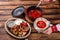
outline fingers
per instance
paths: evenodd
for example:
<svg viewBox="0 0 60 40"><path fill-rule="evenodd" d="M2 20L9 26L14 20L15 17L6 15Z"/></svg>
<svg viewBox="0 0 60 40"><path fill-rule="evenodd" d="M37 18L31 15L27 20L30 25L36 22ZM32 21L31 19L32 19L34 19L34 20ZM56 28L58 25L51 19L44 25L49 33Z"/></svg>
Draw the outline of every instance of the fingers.
<svg viewBox="0 0 60 40"><path fill-rule="evenodd" d="M49 28L42 33L46 34L50 35L52 32L51 27Z"/></svg>

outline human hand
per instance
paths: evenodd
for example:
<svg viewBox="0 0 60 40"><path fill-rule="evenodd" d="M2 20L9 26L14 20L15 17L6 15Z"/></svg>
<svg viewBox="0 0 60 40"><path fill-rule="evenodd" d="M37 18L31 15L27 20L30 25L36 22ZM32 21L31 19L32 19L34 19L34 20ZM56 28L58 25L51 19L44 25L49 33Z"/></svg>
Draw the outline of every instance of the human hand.
<svg viewBox="0 0 60 40"><path fill-rule="evenodd" d="M42 33L50 35L52 32L51 27L50 27Z"/></svg>

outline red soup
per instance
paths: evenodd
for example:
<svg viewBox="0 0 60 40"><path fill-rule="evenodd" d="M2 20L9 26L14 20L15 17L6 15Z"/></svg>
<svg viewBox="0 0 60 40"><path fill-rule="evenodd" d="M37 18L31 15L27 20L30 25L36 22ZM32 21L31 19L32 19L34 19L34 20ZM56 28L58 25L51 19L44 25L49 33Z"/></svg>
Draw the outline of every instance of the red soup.
<svg viewBox="0 0 60 40"><path fill-rule="evenodd" d="M38 21L37 24L38 27L41 28L45 28L46 27L46 23L43 21Z"/></svg>
<svg viewBox="0 0 60 40"><path fill-rule="evenodd" d="M32 10L28 12L28 17L32 19L37 19L35 18L41 17L41 12L38 10Z"/></svg>

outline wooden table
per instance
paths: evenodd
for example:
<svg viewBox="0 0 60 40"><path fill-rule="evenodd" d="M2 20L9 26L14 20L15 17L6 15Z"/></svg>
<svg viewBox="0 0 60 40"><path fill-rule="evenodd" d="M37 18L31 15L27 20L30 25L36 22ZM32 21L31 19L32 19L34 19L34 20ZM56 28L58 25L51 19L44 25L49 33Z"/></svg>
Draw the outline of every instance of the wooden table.
<svg viewBox="0 0 60 40"><path fill-rule="evenodd" d="M30 1L32 0L29 1L25 0L27 1L21 0L23 1L19 0L0 0L0 40L18 40L16 39L15 39L8 35L4 28L4 25L7 19L12 18L12 17L11 13L13 9L17 7L22 5L26 8L27 8L32 5L38 5L36 4L40 1ZM60 23L60 5L59 0L55 1L57 2L53 2L49 3L49 1L46 5L46 3L42 3L39 7L41 7L43 9L44 13L43 17L49 19L47 20L51 21L52 24L56 24ZM31 35L27 38L30 40L60 40L60 33L52 33L51 35L41 34L37 33L37 32L32 26L32 31Z"/></svg>

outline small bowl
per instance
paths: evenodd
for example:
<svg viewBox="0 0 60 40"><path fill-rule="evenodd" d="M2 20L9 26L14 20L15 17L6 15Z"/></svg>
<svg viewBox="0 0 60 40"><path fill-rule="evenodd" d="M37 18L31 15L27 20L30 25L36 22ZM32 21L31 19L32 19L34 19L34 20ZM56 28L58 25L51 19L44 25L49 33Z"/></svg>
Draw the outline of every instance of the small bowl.
<svg viewBox="0 0 60 40"><path fill-rule="evenodd" d="M5 29L8 34L15 38L19 39L23 39L29 36L31 32L31 25L30 27L29 23L27 23L29 28L30 28L30 29L27 35L22 37L15 36L14 34L10 32L7 26L7 23L10 21L15 20L20 18L11 18L7 20L5 24ZM25 20L21 19L21 20L27 22Z"/></svg>
<svg viewBox="0 0 60 40"><path fill-rule="evenodd" d="M38 18L34 21L34 27L36 30L37 32L38 30L38 33L42 32L49 28L50 24L50 23L51 22L46 19L42 17ZM46 26L44 28L40 28L37 26L37 22L40 21L40 20L45 22ZM43 27L43 24L42 25Z"/></svg>
<svg viewBox="0 0 60 40"><path fill-rule="evenodd" d="M20 6L16 8L12 11L12 16L14 17L21 18L19 17L24 17L25 15L24 10L26 9L22 6Z"/></svg>

